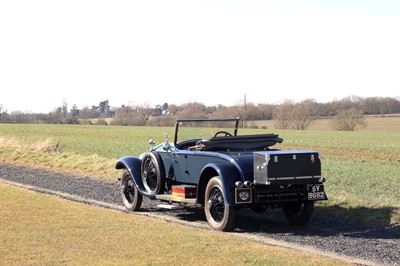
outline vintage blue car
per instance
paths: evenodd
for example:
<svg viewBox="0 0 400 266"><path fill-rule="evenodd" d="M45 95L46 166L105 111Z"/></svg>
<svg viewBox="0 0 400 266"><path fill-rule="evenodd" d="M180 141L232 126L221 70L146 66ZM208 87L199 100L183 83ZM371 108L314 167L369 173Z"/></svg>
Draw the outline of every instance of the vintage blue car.
<svg viewBox="0 0 400 266"><path fill-rule="evenodd" d="M262 212L269 208L282 208L284 214L289 223L297 225L302 225L308 222L312 215L315 201L328 200L324 188L325 179L321 174L321 164L320 155L317 151L303 150L282 150L271 148L284 140L275 134L238 135L239 118L224 118L222 119L178 119L175 128L175 134L173 143L168 142L168 136L164 143L155 145L154 141L149 141L151 148L138 157L130 156L121 158L116 165L116 169L123 169L121 180L121 194L124 205L129 211L138 211L141 207L143 196L172 204L176 203L195 204L204 208L206 218L212 229L225 231L231 229L234 224L236 210L240 208L249 208L256 212ZM210 136L198 136L206 134Z"/></svg>

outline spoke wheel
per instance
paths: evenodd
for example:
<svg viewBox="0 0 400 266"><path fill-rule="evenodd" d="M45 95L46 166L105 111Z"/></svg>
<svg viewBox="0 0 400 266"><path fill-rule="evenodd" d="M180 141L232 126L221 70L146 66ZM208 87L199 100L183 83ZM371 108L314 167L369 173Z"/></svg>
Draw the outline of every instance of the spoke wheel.
<svg viewBox="0 0 400 266"><path fill-rule="evenodd" d="M227 205L226 202L222 187L221 180L218 176L211 178L207 185L205 195L205 204L204 208L206 217L208 222L212 229L216 230L225 231L229 230L232 226L234 221L235 213L235 207Z"/></svg>
<svg viewBox="0 0 400 266"><path fill-rule="evenodd" d="M165 172L163 164L161 159L159 155L153 152L149 152L143 157L142 162L142 178L143 184L146 189L150 194L154 195L163 193L165 188Z"/></svg>
<svg viewBox="0 0 400 266"><path fill-rule="evenodd" d="M132 211L137 211L140 209L142 202L142 196L138 191L128 171L125 169L123 172L121 180L121 188L120 192L123 203L127 210Z"/></svg>
<svg viewBox="0 0 400 266"><path fill-rule="evenodd" d="M286 219L290 224L295 225L304 225L310 220L313 213L314 207L314 201L308 201L304 202L298 202L285 205L282 208Z"/></svg>

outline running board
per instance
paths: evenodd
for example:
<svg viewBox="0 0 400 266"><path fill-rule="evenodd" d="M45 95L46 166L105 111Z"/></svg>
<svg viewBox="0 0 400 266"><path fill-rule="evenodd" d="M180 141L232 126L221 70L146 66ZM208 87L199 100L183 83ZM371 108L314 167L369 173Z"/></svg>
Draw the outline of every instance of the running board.
<svg viewBox="0 0 400 266"><path fill-rule="evenodd" d="M160 208L172 210L177 208L179 207L175 205L165 204L160 204L156 206L159 208Z"/></svg>
<svg viewBox="0 0 400 266"><path fill-rule="evenodd" d="M195 198L181 198L173 197L172 194L160 194L155 196L156 198L156 199L164 201L172 202L185 203L191 204L195 204L197 203L197 199Z"/></svg>

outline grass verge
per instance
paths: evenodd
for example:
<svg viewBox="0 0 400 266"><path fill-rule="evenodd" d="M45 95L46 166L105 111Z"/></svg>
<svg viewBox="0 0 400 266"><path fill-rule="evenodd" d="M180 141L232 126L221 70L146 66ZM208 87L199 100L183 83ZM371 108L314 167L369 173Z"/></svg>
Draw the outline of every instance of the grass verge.
<svg viewBox="0 0 400 266"><path fill-rule="evenodd" d="M119 174L115 167L116 160L104 158L96 154L88 155L83 155L72 152L60 152L58 142L52 139L40 139L36 141L30 141L9 137L0 137L0 160L10 163L40 168L46 168L54 170L90 176L103 179L116 180Z"/></svg>
<svg viewBox="0 0 400 266"><path fill-rule="evenodd" d="M269 246L233 237L225 233L188 228L182 225L169 223L145 217L133 215L67 201L52 196L40 194L0 183L0 249L2 253L0 260L0 265L58 265L62 264L75 265L242 265L246 264L255 265L347 265L344 261L301 253L282 248Z"/></svg>

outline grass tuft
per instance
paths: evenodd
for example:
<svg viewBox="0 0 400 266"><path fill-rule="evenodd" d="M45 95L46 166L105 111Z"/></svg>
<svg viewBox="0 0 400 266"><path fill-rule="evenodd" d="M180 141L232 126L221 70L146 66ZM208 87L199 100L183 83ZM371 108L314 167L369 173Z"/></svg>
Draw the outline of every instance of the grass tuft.
<svg viewBox="0 0 400 266"><path fill-rule="evenodd" d="M59 152L59 142L52 140L54 139L49 138L48 139L42 140L40 140L30 145L30 149L34 151L42 152L51 153Z"/></svg>

